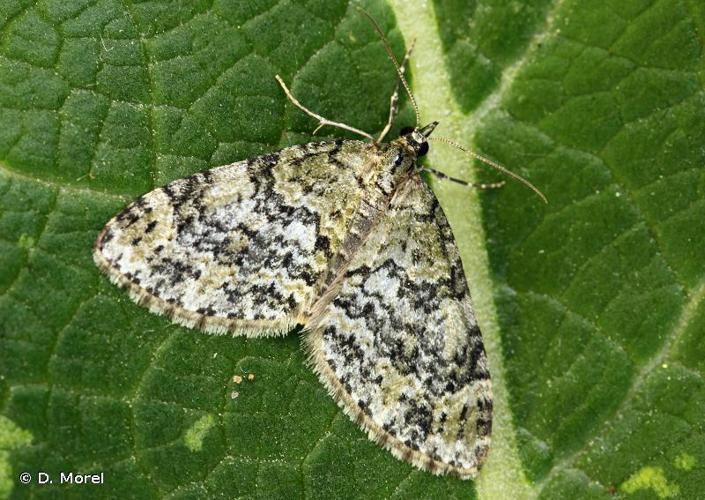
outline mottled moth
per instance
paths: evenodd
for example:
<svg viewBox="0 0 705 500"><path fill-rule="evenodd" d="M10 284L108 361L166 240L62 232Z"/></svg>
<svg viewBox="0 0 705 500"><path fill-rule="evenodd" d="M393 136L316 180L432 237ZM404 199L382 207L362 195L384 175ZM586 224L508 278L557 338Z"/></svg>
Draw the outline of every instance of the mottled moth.
<svg viewBox="0 0 705 500"><path fill-rule="evenodd" d="M456 243L440 205L420 175L419 157L425 154L436 122L403 131L398 139L383 143L397 109L395 92L387 125L376 141L371 135L346 125L327 120L302 106L277 77L290 101L324 125L337 126L364 136L364 141L343 139L305 144L197 173L144 194L108 222L95 243L94 260L113 282L125 288L136 302L185 326L209 332L255 337L283 335L302 324L304 343L312 367L339 406L375 440L399 458L433 473L450 473L463 478L474 477L488 452L492 418L492 392L486 356ZM385 47L415 110L416 105L400 66L385 39Z"/></svg>

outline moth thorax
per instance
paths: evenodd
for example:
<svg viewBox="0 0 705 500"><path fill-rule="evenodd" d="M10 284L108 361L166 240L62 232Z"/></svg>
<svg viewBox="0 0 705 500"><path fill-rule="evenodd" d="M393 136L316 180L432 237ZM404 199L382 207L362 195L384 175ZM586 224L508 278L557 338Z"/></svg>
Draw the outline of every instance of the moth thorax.
<svg viewBox="0 0 705 500"><path fill-rule="evenodd" d="M416 165L416 161L418 154L416 149L409 140L408 137L402 137L390 144L385 163L386 165L384 169L394 178L400 178L405 176L405 174L414 169Z"/></svg>

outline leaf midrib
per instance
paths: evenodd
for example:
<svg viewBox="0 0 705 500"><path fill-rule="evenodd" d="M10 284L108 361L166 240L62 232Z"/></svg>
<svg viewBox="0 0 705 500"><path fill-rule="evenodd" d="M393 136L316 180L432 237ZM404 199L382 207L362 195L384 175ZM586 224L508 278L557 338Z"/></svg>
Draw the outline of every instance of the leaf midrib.
<svg viewBox="0 0 705 500"><path fill-rule="evenodd" d="M480 202L477 193L471 193L468 201L463 201L463 216L452 209L450 193L443 184L439 183L434 189L453 226L471 291L478 319L481 325L492 373L495 412L494 416L492 446L488 461L475 482L479 498L532 498L537 496L537 492L525 476L516 444L516 435L510 412L497 315L493 299L493 284L490 278ZM423 118L428 110L448 110L441 123L451 131L450 137L458 137L463 141L472 140L484 117L497 108L510 88L515 75L526 62L550 28L546 27L533 38L522 55L510 66L512 72L505 72L500 85L479 106L479 111L472 115L464 114L454 98L449 77L444 64L445 57L433 7L430 3L425 6L401 0L391 0L390 4L395 11L399 27L406 40L416 39L416 47L410 63L414 73L413 88ZM431 161L450 173L463 172L467 178L467 160L449 148L437 147L430 156ZM552 22L553 16L549 14L547 23Z"/></svg>

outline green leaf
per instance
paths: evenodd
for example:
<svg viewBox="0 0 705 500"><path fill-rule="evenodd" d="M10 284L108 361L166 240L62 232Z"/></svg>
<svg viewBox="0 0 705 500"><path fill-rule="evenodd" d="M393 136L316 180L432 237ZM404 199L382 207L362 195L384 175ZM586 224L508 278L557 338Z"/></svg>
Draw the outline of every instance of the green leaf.
<svg viewBox="0 0 705 500"><path fill-rule="evenodd" d="M279 73L303 102L327 117L373 132L383 126L396 77L375 33L345 1L155 2L12 0L0 5L0 338L0 495L99 497L361 497L432 498L698 497L704 483L705 260L701 254L705 229L704 68L705 10L696 0L523 1L364 2L400 54L412 36L418 39L412 62L413 86L424 120L441 119L437 132L493 157L539 186L551 200L547 206L518 183L481 193L439 181L432 182L458 239L491 363L496 411L491 458L475 483L419 472L373 444L335 405L305 363L297 335L261 340L206 336L175 326L135 305L98 273L91 260L92 241L108 218L140 193L189 173L310 140L315 123L288 105L273 77ZM21 485L16 478L22 472L106 472L104 485ZM436 168L470 180L474 172L459 152L436 143L428 159ZM407 105L396 127L414 122ZM483 170L481 180L497 180L499 174Z"/></svg>
<svg viewBox="0 0 705 500"><path fill-rule="evenodd" d="M699 2L633 1L493 2L458 2L437 0L434 4L457 121L474 147L527 177L544 191L551 202L545 206L518 183L482 196L482 223L490 269L491 285L480 279L479 293L494 293L494 304L479 311L490 316L484 332L490 340L497 334L501 349L492 353L503 374L514 430L512 438L531 489L529 495L544 498L594 497L697 498L705 488L705 429L702 418L705 401L705 261L700 250L705 232L705 108L703 43L705 31L705 10ZM497 179L495 172L483 173L482 180Z"/></svg>

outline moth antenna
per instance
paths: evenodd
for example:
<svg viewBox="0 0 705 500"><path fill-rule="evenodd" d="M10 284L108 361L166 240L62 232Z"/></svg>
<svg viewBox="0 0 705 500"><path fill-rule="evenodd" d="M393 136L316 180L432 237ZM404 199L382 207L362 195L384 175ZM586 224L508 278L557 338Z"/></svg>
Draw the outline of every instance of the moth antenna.
<svg viewBox="0 0 705 500"><path fill-rule="evenodd" d="M375 19L366 11L361 6L355 6L369 21L382 41L388 56L395 68L399 78L406 92L409 97L415 112L416 120L416 127L418 127L420 120L419 110L415 99L406 80L398 62L384 34Z"/></svg>
<svg viewBox="0 0 705 500"><path fill-rule="evenodd" d="M386 135L390 130L393 122L398 112L400 82L397 80L394 91L390 98L390 105L388 119L384 128L380 133L376 143L381 143ZM416 42L416 37L411 41L400 66L401 72L405 74L405 69Z"/></svg>
<svg viewBox="0 0 705 500"><path fill-rule="evenodd" d="M531 182L519 175L509 170L500 164L486 157L463 147L451 140L444 137L437 137L427 137L428 139L448 144L460 150L470 156L520 182L537 194L547 205L548 201L546 197L536 186L534 186Z"/></svg>

